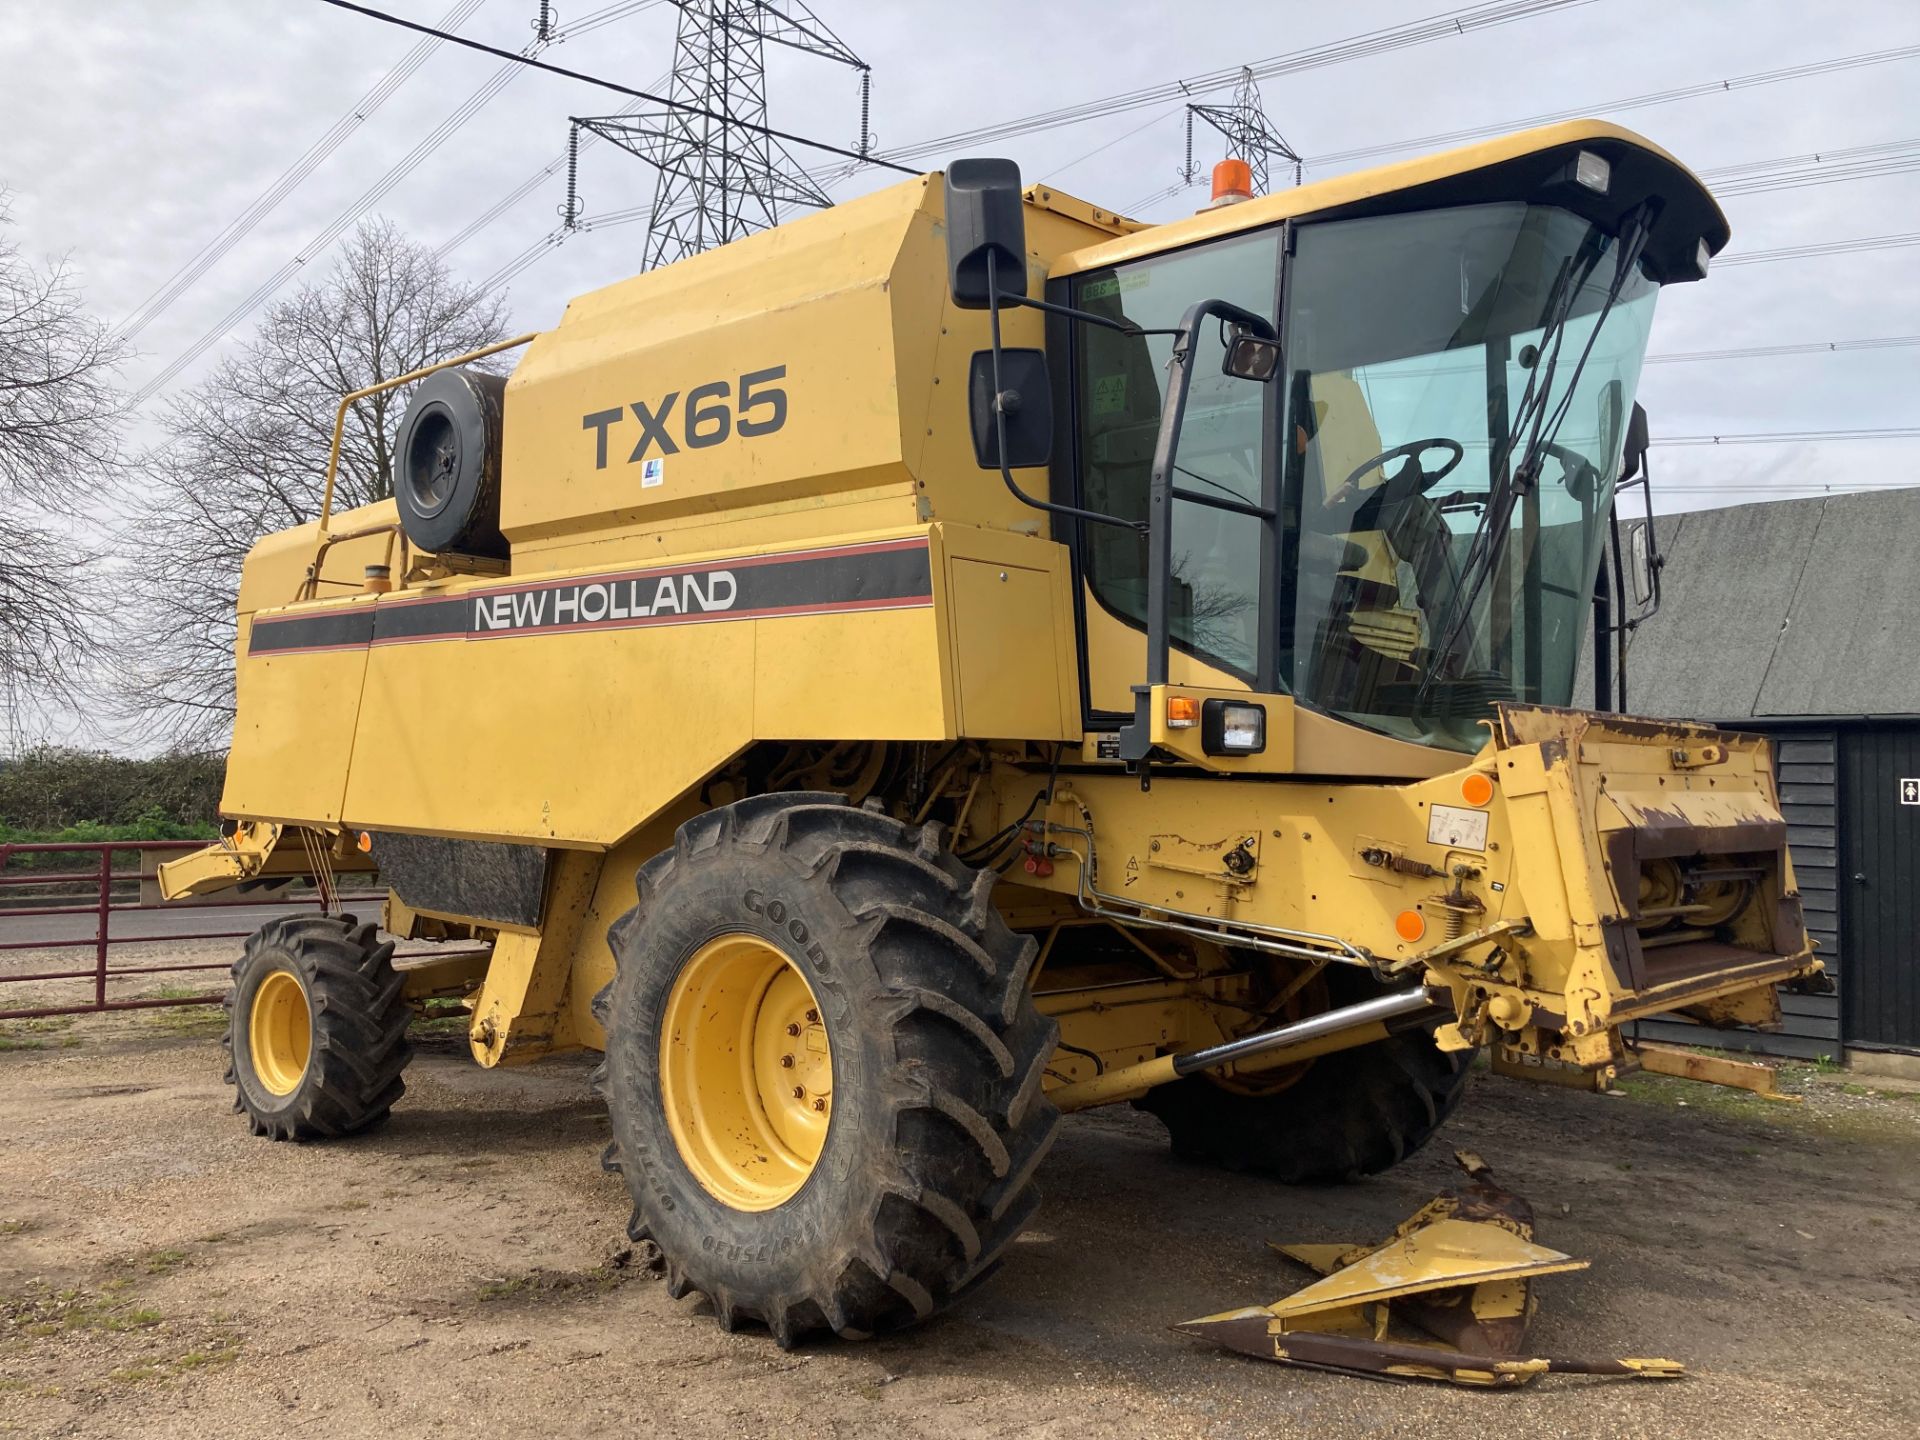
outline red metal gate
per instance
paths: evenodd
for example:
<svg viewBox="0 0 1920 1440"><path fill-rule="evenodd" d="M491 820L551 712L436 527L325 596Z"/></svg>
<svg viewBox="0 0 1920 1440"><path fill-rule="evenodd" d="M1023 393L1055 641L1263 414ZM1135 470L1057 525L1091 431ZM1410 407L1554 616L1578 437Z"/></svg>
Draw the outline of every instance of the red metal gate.
<svg viewBox="0 0 1920 1440"><path fill-rule="evenodd" d="M213 1004L222 1000L223 990L183 997L109 998L108 981L129 977L146 977L228 970L230 961L121 965L109 964L113 947L217 939L238 939L252 933L252 928L184 929L145 935L114 934L113 916L131 912L231 911L234 903L226 899L147 902L136 892L132 901L115 901L114 884L139 884L146 867L115 871L115 855L178 852L201 848L202 842L188 840L0 844L0 896L30 887L50 889L49 903L0 906L0 951L91 949L93 962L85 968L40 970L12 975L0 963L0 985L92 980L92 998L84 1003L0 1010L0 1020L147 1008ZM96 917L92 936L20 938L21 921L84 915ZM11 862L28 854L74 856L77 868L52 871L10 868ZM260 902L289 910L321 906L326 896L320 892Z"/></svg>

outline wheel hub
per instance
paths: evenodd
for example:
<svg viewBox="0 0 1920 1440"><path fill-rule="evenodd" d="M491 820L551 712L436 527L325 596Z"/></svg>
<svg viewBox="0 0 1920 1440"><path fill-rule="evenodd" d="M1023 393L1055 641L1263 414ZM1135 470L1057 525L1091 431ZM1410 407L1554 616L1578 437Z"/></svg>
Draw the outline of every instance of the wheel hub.
<svg viewBox="0 0 1920 1440"><path fill-rule="evenodd" d="M769 1210L791 1198L804 1185L819 1158L831 1119L833 1072L828 1034L814 992L783 951L758 935L734 934L708 941L686 961L669 994L662 1024L660 1070L662 1104L681 1159L704 1189L733 1208L749 1211Z"/></svg>
<svg viewBox="0 0 1920 1440"><path fill-rule="evenodd" d="M253 997L248 1016L249 1050L255 1074L270 1093L283 1096L293 1093L306 1073L312 1045L312 1022L308 996L298 977L287 970L275 970L262 980Z"/></svg>

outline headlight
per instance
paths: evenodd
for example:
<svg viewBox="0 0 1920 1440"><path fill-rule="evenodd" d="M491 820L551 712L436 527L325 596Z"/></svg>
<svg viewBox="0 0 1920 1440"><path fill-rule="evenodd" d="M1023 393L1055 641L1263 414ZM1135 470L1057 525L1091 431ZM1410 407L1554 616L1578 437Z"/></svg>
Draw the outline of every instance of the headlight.
<svg viewBox="0 0 1920 1440"><path fill-rule="evenodd" d="M1202 749L1209 754L1254 754L1264 750L1266 737L1266 711L1262 705L1215 698L1206 700L1202 708Z"/></svg>

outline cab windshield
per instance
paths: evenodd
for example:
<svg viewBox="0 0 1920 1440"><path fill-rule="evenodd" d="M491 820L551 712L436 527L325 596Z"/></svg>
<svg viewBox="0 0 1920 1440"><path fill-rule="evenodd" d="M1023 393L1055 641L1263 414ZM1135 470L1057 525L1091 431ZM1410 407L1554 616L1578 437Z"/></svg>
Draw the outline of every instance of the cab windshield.
<svg viewBox="0 0 1920 1440"><path fill-rule="evenodd" d="M1251 680L1259 648L1262 576L1274 577L1275 672L1300 702L1403 739L1471 751L1485 738L1478 724L1499 700L1570 704L1596 568L1657 288L1635 264L1621 276L1618 241L1565 209L1514 202L1297 226L1286 286L1282 377L1266 387L1220 375L1218 326L1201 337L1178 455L1179 483L1259 505L1273 475L1283 518L1278 556L1263 561L1259 520L1186 503L1175 504L1172 637L1179 647ZM1077 368L1083 495L1095 509L1142 516L1168 338L1088 332ZM1278 291L1278 235L1266 231L1081 277L1075 303L1149 327L1171 326L1193 300L1214 294L1273 317ZM1133 535L1088 534L1084 569L1098 599L1124 617L1143 620L1144 551Z"/></svg>

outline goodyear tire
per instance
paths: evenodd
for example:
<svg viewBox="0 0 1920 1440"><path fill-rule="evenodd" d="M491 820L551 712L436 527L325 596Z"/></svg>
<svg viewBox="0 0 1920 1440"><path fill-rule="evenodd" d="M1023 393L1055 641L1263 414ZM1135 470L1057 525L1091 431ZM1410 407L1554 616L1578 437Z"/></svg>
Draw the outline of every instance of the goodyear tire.
<svg viewBox="0 0 1920 1440"><path fill-rule="evenodd" d="M378 943L374 924L357 924L351 916L301 915L271 920L249 938L232 971L225 1044L229 1062L225 1079L236 1088L235 1112L247 1115L253 1133L281 1140L332 1138L360 1131L384 1119L405 1090L401 1074L412 1053L405 1034L412 1014L402 997L403 980L391 966L392 942Z"/></svg>
<svg viewBox="0 0 1920 1440"><path fill-rule="evenodd" d="M1229 1088L1200 1074L1152 1090L1135 1104L1160 1119L1168 1129L1174 1153L1182 1159L1266 1175L1290 1184L1340 1183L1387 1170L1419 1150L1432 1138L1462 1100L1472 1053L1439 1051L1427 1030L1411 1030L1368 1045L1316 1057L1290 1085L1267 1094ZM1351 1004L1380 992L1365 977L1342 972L1328 976L1332 1004Z"/></svg>
<svg viewBox="0 0 1920 1440"><path fill-rule="evenodd" d="M429 553L505 558L509 548L499 529L499 493L505 378L469 368L436 371L418 384L395 439L394 493L406 536L413 545Z"/></svg>
<svg viewBox="0 0 1920 1440"><path fill-rule="evenodd" d="M966 867L943 849L937 826L915 830L826 793L755 797L695 818L637 876L638 905L610 928L617 977L595 1001L609 1038L599 1078L612 1121L605 1166L623 1174L634 1205L628 1234L661 1247L671 1295L703 1291L725 1329L747 1319L764 1323L783 1347L817 1328L855 1339L923 1320L990 1273L1038 1205L1032 1177L1054 1136L1059 1115L1040 1089L1058 1028L1035 1011L1026 985L1036 946L1009 931L989 901L994 877Z"/></svg>

